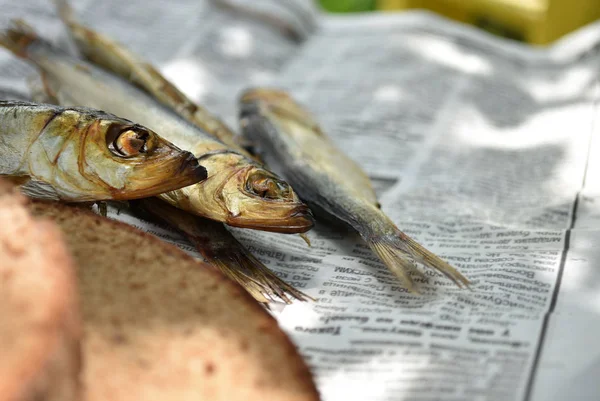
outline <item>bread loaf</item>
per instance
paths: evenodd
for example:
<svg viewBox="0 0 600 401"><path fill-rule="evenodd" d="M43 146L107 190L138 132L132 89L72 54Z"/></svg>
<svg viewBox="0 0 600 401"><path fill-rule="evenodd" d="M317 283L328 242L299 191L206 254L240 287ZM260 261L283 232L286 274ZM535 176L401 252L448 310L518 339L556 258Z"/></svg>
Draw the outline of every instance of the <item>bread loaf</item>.
<svg viewBox="0 0 600 401"><path fill-rule="evenodd" d="M55 203L32 202L30 208L34 215L52 219L60 226L78 266L77 273L80 292L84 336L82 350L85 366L83 379L86 391L86 400L93 401L172 401L259 401L317 401L319 397L307 367L288 338L279 328L276 321L239 287L205 264L195 260L176 247L127 225L94 215L90 212Z"/></svg>

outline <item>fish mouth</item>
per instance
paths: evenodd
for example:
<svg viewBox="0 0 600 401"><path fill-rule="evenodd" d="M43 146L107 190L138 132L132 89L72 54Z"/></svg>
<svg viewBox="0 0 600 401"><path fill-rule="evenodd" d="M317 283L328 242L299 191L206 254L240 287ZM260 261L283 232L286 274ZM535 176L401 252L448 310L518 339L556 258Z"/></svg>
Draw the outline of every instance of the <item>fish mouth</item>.
<svg viewBox="0 0 600 401"><path fill-rule="evenodd" d="M189 152L184 152L184 158L179 164L172 167L168 165L163 165L156 168L156 170L149 174L148 178L137 180L143 184L136 188L127 187L117 190L111 190L112 199L119 200L137 199L142 198L156 196L166 192L177 190L200 182L206 179L208 174L206 168L199 164L198 160Z"/></svg>
<svg viewBox="0 0 600 401"><path fill-rule="evenodd" d="M191 177L191 179L195 181L188 185L194 184L198 182L203 181L208 177L208 173L206 168L199 164L198 160L192 153L186 152L187 156L182 163L179 169L176 174L185 177Z"/></svg>
<svg viewBox="0 0 600 401"><path fill-rule="evenodd" d="M299 234L307 232L314 227L315 220L310 209L306 206L299 206L292 211L288 216L277 219L267 217L263 218L245 218L227 217L226 224L234 227L252 229L263 231L286 234Z"/></svg>

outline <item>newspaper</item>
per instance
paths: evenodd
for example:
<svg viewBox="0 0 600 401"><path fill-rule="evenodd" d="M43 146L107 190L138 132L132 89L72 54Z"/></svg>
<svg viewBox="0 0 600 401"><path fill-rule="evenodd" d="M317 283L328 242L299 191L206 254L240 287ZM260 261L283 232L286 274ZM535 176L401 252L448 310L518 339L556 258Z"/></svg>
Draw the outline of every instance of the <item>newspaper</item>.
<svg viewBox="0 0 600 401"><path fill-rule="evenodd" d="M408 294L354 233L322 223L309 233L311 248L298 237L231 228L238 239L278 275L318 301L274 306L274 315L307 359L324 401L461 400L596 400L600 391L600 351L596 345L600 326L600 249L594 245L600 241L600 24L589 26L546 48L534 48L500 39L419 10L400 14L365 14L333 17L321 14L307 1L256 1L256 9L273 15L302 32L302 41L289 39L278 28L227 9L211 1L179 0L176 5L136 0L125 3L88 1L75 2L75 7L87 24L112 36L159 67L182 90L236 127L236 99L242 89L258 85L275 85L287 89L316 115L327 134L371 175L384 210L402 230L460 269L473 283L471 290L459 290L437 273L426 271L428 281L420 283L423 296ZM21 17L33 20L39 30L61 41L61 28L49 4L8 4L2 18ZM33 71L5 52L0 53L0 87L11 96L26 96L24 77ZM123 210L110 210L110 216L146 230L200 257L182 237L166 227L143 221Z"/></svg>

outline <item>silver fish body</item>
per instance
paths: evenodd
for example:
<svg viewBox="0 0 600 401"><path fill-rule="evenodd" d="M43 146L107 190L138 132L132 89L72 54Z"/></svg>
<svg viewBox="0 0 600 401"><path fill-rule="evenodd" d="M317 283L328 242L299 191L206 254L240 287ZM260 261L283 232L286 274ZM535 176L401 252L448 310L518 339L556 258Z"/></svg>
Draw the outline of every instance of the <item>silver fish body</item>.
<svg viewBox="0 0 600 401"><path fill-rule="evenodd" d="M0 38L0 44L8 48L16 54L36 64L42 71L47 85L61 104L75 103L108 111L140 123L152 129L177 146L193 153L208 171L208 178L200 185L194 185L160 195L162 199L177 207L200 216L207 217L233 226L285 233L296 233L308 231L313 225L312 216L307 206L301 202L290 186L274 174L234 151L218 140L165 107L142 91L124 80L83 61L71 57L40 38L25 25L21 24L6 31Z"/></svg>
<svg viewBox="0 0 600 401"><path fill-rule="evenodd" d="M189 152L180 150L148 129L121 118L96 110L85 108L64 108L50 105L16 101L0 101L0 174L17 178L24 192L33 197L77 202L86 201L130 199L150 196L192 184L206 178L206 171Z"/></svg>
<svg viewBox="0 0 600 401"><path fill-rule="evenodd" d="M74 12L65 0L59 0L57 4L57 11L80 53L90 62L130 82L150 95L155 99L201 129L222 141L231 149L249 158L254 157L240 147L232 130L216 116L190 99L156 70L152 65L111 38L78 22ZM149 198L136 202L130 202L130 207L148 217L161 221L181 231L203 256L205 260L241 285L261 304L278 299L289 304L292 299L303 300L310 298L281 279L246 249L222 223L192 215L154 198ZM30 82L33 86L34 92L47 100L47 94L43 85L38 82ZM48 99L50 103L56 99Z"/></svg>
<svg viewBox="0 0 600 401"><path fill-rule="evenodd" d="M389 218L379 209L375 193L367 176L357 164L341 152L321 130L312 117L285 92L269 89L255 89L244 92L240 101L240 121L244 135L259 147L267 163L289 181L313 210L334 217L354 228L391 271L396 274L409 290L416 291L411 274L423 277L423 273L414 266L413 260L440 271L459 286L467 286L469 282L458 271L399 230Z"/></svg>

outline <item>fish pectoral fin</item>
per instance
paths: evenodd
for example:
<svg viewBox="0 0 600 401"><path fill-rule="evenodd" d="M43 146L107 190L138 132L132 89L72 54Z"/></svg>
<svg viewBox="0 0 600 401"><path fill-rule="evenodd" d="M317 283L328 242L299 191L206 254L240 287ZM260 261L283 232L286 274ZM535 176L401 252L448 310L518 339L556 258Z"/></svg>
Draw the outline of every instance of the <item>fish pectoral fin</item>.
<svg viewBox="0 0 600 401"><path fill-rule="evenodd" d="M49 200L56 201L60 200L60 196L56 191L50 184L40 181L32 179L30 179L26 182L21 184L20 187L22 193L29 197L37 199Z"/></svg>
<svg viewBox="0 0 600 401"><path fill-rule="evenodd" d="M214 266L228 277L240 285L257 301L261 303L267 303L273 301L282 301L287 304L291 303L293 299L305 301L314 299L295 288L281 279L254 256L239 243L229 243L229 248L222 254L216 254L212 252L205 252L206 241L199 241L193 236L187 236L190 240L203 255L209 263Z"/></svg>
<svg viewBox="0 0 600 401"><path fill-rule="evenodd" d="M308 247L312 247L311 241L307 234L308 233L300 233L302 234L298 234L305 242L306 243Z"/></svg>

